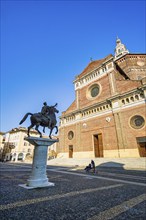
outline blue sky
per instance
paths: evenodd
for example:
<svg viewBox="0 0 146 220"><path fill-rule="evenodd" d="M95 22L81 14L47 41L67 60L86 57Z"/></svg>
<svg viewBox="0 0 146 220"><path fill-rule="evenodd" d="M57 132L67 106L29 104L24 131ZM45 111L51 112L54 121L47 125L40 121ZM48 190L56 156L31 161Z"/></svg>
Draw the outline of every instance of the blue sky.
<svg viewBox="0 0 146 220"><path fill-rule="evenodd" d="M5 132L11 129L19 126L19 122L28 111L34 113L40 111L44 101L48 102L48 105L52 105L58 102L58 108L60 112L57 116L58 121L62 111L65 111L73 101L75 97L73 82L76 75L80 74L90 61L90 56L94 60L100 59L110 54L114 54L117 35L131 53L145 53L145 42L146 38L145 33L145 19L146 15L145 6L145 1L75 1L21 1L8 1L1 1L1 124L0 131ZM30 125L29 119L21 125L26 127Z"/></svg>

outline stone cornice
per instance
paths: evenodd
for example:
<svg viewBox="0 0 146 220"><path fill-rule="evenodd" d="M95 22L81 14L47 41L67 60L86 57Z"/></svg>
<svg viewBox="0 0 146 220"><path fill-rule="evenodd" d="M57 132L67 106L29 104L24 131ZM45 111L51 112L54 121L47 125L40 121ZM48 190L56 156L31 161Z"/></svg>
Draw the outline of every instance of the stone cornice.
<svg viewBox="0 0 146 220"><path fill-rule="evenodd" d="M91 105L81 109L78 109L70 113L66 114L63 116L58 117L61 119L64 118L71 116L75 116L77 114L83 113L84 111L88 111L94 108L100 107L109 103L107 101L106 99L105 101L99 102L93 105Z"/></svg>
<svg viewBox="0 0 146 220"><path fill-rule="evenodd" d="M146 89L146 85L145 85L143 86L142 86L127 92L123 94L118 94L111 97L105 100L89 106L85 107L81 109L77 109L77 110L71 112L59 117L61 119L69 117L74 116L77 114L83 113L83 112L91 110L91 109L100 107L104 105L111 104L112 104L112 102L116 100L120 100L131 95L139 94L143 94L145 89Z"/></svg>
<svg viewBox="0 0 146 220"><path fill-rule="evenodd" d="M75 80L72 82L75 83L84 78L87 77L95 71L99 69L104 67L109 61L113 61L113 59L115 58L111 57L107 60L106 60L101 64L94 69L87 73L81 77L79 79L79 75L77 75Z"/></svg>
<svg viewBox="0 0 146 220"><path fill-rule="evenodd" d="M128 54L123 54L125 55L121 56L115 60L113 61L115 62L120 61L118 60L122 59L127 56L127 57L132 56L146 56L146 54L144 53L126 53Z"/></svg>

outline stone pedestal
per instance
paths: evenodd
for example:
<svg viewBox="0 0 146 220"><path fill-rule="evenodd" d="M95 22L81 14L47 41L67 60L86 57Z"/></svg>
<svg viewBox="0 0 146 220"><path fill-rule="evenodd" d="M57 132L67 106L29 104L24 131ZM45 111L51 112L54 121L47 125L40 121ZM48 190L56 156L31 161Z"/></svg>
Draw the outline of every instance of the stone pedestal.
<svg viewBox="0 0 146 220"><path fill-rule="evenodd" d="M33 145L34 145L34 152L32 170L31 175L27 181L27 184L21 184L20 186L28 189L39 188L43 187L54 186L54 183L49 182L49 180L46 174L47 159L48 153L48 147L56 142L58 142L58 140L54 139L49 139L33 137L27 137L24 139Z"/></svg>

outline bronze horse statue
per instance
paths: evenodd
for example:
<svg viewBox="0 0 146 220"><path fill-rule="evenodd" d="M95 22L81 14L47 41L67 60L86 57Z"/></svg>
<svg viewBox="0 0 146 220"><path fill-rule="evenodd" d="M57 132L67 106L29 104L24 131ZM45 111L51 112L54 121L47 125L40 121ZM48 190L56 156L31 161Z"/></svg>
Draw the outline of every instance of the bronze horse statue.
<svg viewBox="0 0 146 220"><path fill-rule="evenodd" d="M43 132L45 132L45 127L49 128L50 129L50 133L49 135L50 139L52 139L51 135L54 128L56 128L56 130L55 134L59 133L58 132L58 127L56 126L57 122L55 113L59 113L59 112L55 107L56 105L52 106L47 106L48 110L47 108L48 112L47 110L48 117L46 117L39 112L40 113L33 113L35 114L29 113L27 113L20 122L19 124L21 124L26 120L29 115L31 115L30 119L31 123L32 124L28 127L28 131L27 133L29 137L30 135L30 129L34 127L35 126L36 126L35 129L40 135L40 137L42 137L42 133L40 132L38 128L40 127L38 126L42 126L43 128Z"/></svg>

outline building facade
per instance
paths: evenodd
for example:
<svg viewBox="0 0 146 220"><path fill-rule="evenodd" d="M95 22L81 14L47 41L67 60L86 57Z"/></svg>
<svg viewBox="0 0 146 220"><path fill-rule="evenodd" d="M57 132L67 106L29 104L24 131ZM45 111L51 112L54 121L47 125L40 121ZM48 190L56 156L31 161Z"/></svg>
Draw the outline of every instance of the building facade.
<svg viewBox="0 0 146 220"><path fill-rule="evenodd" d="M23 161L27 159L29 159L33 157L33 152L34 146L29 143L23 139L26 137L27 137L27 128L23 127L18 127L20 128L15 128L5 134L5 139L3 151L3 159L6 161L15 161L15 162L19 160ZM37 133L33 128L30 133L30 135L34 136L39 137L38 133Z"/></svg>
<svg viewBox="0 0 146 220"><path fill-rule="evenodd" d="M124 44L122 44L120 39L116 40L115 56L111 54L100 60L91 61L85 69L74 79L75 95L75 99L68 109L62 113L60 118L59 135L59 152L58 157L75 158L113 157L141 157L146 156L146 108L145 104L146 96L146 54L129 53Z"/></svg>
<svg viewBox="0 0 146 220"><path fill-rule="evenodd" d="M23 127L18 127L20 128L15 128L10 131L6 133L4 133L0 132L1 136L0 153L0 160L3 161L16 161L14 162L21 161L32 160L33 156L34 148L34 146L29 143L29 142L23 139L26 137L27 137L27 128ZM58 142L57 142L52 145L48 147L48 159L51 159L56 157L57 156ZM36 130L32 129L30 131L30 136L37 137L39 137L40 136ZM57 139L57 137L56 136L52 136L53 139ZM48 136L44 136L43 134L43 138L48 138Z"/></svg>
<svg viewBox="0 0 146 220"><path fill-rule="evenodd" d="M2 160L2 156L4 145L5 138L4 137L4 132L0 132L0 162Z"/></svg>

